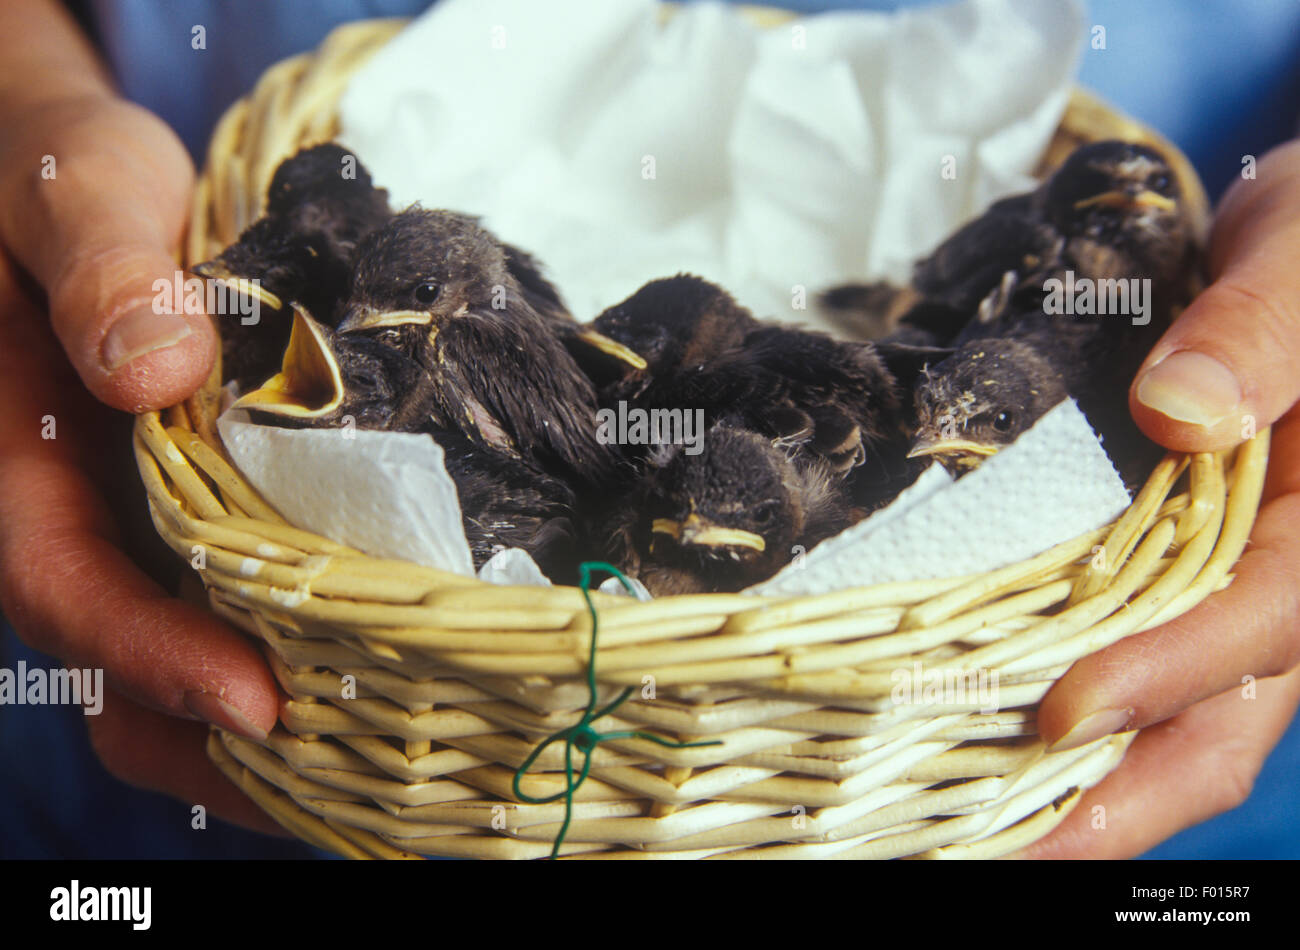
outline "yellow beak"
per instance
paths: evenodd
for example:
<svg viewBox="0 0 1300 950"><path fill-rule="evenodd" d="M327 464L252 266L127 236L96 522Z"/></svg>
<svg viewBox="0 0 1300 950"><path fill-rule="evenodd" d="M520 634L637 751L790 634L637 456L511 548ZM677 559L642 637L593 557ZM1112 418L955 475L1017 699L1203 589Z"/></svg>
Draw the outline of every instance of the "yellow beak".
<svg viewBox="0 0 1300 950"><path fill-rule="evenodd" d="M1098 205L1123 209L1144 208L1155 208L1166 211L1174 211L1177 207L1176 201L1151 190L1143 190L1135 194L1120 190L1112 190L1075 202L1074 209L1079 210Z"/></svg>
<svg viewBox="0 0 1300 950"><path fill-rule="evenodd" d="M241 396L234 404L234 408L254 409L294 418L319 418L336 410L342 402L344 390L338 364L326 340L324 328L295 304L290 339L283 358L281 371L257 388Z"/></svg>
<svg viewBox="0 0 1300 950"><path fill-rule="evenodd" d="M590 328L584 328L577 333L577 338L583 342L604 353L620 360L639 370L644 370L647 366L646 361L636 353L622 344Z"/></svg>
<svg viewBox="0 0 1300 950"><path fill-rule="evenodd" d="M693 544L712 547L746 547L761 552L765 550L765 540L760 536L750 532L710 524L693 512L683 523L667 519L655 519L652 523L652 532L667 534L684 544Z"/></svg>
<svg viewBox="0 0 1300 950"><path fill-rule="evenodd" d="M245 296L257 299L267 306L275 310L281 310L284 302L276 295L262 287L260 282L235 275L215 260L195 265L191 270L202 278L217 280Z"/></svg>
<svg viewBox="0 0 1300 950"><path fill-rule="evenodd" d="M338 333L350 333L382 327L410 325L429 325L434 317L430 312L405 310L389 311L378 311L368 308L359 308L349 312L338 328Z"/></svg>
<svg viewBox="0 0 1300 950"><path fill-rule="evenodd" d="M947 439L930 439L922 437L917 439L913 444L906 458L914 458L928 456L971 455L985 457L995 455L999 450L998 446L979 443L970 440L957 438Z"/></svg>

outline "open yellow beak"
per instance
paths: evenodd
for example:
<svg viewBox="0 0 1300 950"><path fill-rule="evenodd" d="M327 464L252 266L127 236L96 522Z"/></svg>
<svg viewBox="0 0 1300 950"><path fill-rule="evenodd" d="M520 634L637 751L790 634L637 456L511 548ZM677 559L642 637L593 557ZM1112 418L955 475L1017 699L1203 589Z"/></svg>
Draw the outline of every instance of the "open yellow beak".
<svg viewBox="0 0 1300 950"><path fill-rule="evenodd" d="M406 310L386 311L379 311L368 308L357 308L348 313L338 327L338 333L350 333L383 327L413 325L429 325L434 317L430 312Z"/></svg>
<svg viewBox="0 0 1300 950"><path fill-rule="evenodd" d="M343 401L344 388L337 362L326 340L324 328L295 304L290 339L283 358L281 371L257 388L241 396L234 404L234 408L253 409L294 418L320 418L336 410Z"/></svg>
<svg viewBox="0 0 1300 950"><path fill-rule="evenodd" d="M1171 212L1177 209L1177 203L1172 199L1149 190L1143 190L1135 194L1120 190L1113 190L1089 197L1075 203L1073 208L1080 210L1097 205L1124 209L1143 208L1154 208Z"/></svg>
<svg viewBox="0 0 1300 950"><path fill-rule="evenodd" d="M641 371L647 367L646 361L636 353L622 344L590 328L583 328L577 334L577 338L584 343Z"/></svg>
<svg viewBox="0 0 1300 950"><path fill-rule="evenodd" d="M937 439L919 438L913 444L906 458L914 458L927 456L972 455L984 457L995 455L999 450L998 446L979 443L970 440L957 438L947 439Z"/></svg>
<svg viewBox="0 0 1300 950"><path fill-rule="evenodd" d="M655 519L652 523L652 532L666 534L676 539L683 544L692 544L713 547L746 547L761 552L765 550L765 540L756 534L738 529L727 528L711 524L693 513L683 523L667 519Z"/></svg>
<svg viewBox="0 0 1300 950"><path fill-rule="evenodd" d="M190 269L200 277L219 281L246 297L255 298L265 305L275 310L283 310L283 301L276 295L262 287L259 282L235 275L217 261L213 260L196 265Z"/></svg>

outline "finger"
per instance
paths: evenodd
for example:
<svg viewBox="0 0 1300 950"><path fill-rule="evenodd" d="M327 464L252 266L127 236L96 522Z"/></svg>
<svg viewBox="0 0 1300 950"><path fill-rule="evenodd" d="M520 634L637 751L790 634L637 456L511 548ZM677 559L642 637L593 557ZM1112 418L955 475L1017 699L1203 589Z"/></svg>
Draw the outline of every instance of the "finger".
<svg viewBox="0 0 1300 950"><path fill-rule="evenodd" d="M0 240L47 291L51 324L85 386L103 402L133 412L175 404L193 392L206 377L216 353L215 334L205 314L171 313L174 294L159 291L176 283L176 255L188 209L194 174L186 152L171 131L157 118L130 104L92 97L42 107L39 120L29 118L0 156Z"/></svg>
<svg viewBox="0 0 1300 950"><path fill-rule="evenodd" d="M131 785L163 793L191 805L201 805L208 814L259 832L287 836L286 832L231 783L207 757L205 746L209 730L206 725L178 720L146 709L111 691L105 695L101 713L85 717L92 745L101 762L114 777Z"/></svg>
<svg viewBox="0 0 1300 950"><path fill-rule="evenodd" d="M1300 375L1293 370L1300 358L1300 269L1294 263L1300 251L1300 142L1294 142L1268 153L1258 164L1258 178L1237 181L1223 201L1215 223L1209 264L1214 283L1194 300L1148 355L1130 390L1130 408L1139 426L1158 443L1179 451L1216 451L1235 445L1248 435L1247 416L1258 429L1271 424L1300 398Z"/></svg>
<svg viewBox="0 0 1300 950"><path fill-rule="evenodd" d="M1149 631L1125 639L1075 663L1045 697L1037 717L1040 735L1058 748L1071 748L1125 727L1140 727L1163 720L1198 701L1241 685L1244 679L1280 675L1300 663L1300 414L1290 414L1279 424L1272 445L1270 499L1260 509L1247 549L1235 567L1234 582L1182 616Z"/></svg>
<svg viewBox="0 0 1300 950"><path fill-rule="evenodd" d="M113 524L80 459L78 418L71 410L75 394L56 388L58 349L36 311L16 291L0 267L0 400L6 407L0 415L0 606L25 642L76 666L103 669L112 683L137 701L177 716L203 719L252 737L264 737L276 720L278 693L274 679L253 644L205 610L171 597L117 549ZM54 438L42 438L43 420L56 407Z"/></svg>
<svg viewBox="0 0 1300 950"><path fill-rule="evenodd" d="M1143 730L1133 742L1120 766L1084 796L1078 807L1050 834L1012 856L1024 858L1130 858L1142 853L1180 831L1245 803L1265 761L1288 727L1300 702L1300 670L1285 676L1258 681L1252 699L1239 688L1200 703L1171 720Z"/></svg>

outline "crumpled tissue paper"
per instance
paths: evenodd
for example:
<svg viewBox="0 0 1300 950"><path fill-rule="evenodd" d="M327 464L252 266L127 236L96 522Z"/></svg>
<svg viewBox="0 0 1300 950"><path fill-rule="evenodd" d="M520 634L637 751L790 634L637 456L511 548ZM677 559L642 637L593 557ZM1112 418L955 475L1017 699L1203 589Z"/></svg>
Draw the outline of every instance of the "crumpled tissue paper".
<svg viewBox="0 0 1300 950"><path fill-rule="evenodd" d="M759 314L815 325L814 294L825 286L868 277L906 278L912 262L996 198L1033 187L1032 172L1064 111L1083 45L1084 14L1077 0L971 0L891 13L856 11L811 16L763 29L734 7L708 3L681 5L664 24L656 0L442 0L361 67L341 100L341 141L355 152L401 207L413 202L476 213L504 239L538 255L579 319L590 319L652 279L687 270L720 283Z"/></svg>

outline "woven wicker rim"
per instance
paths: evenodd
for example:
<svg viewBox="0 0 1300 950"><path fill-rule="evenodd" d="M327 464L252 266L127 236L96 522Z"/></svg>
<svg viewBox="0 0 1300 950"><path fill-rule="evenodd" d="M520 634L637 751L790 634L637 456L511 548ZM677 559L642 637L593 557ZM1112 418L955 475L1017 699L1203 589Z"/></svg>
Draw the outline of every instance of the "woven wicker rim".
<svg viewBox="0 0 1300 950"><path fill-rule="evenodd" d="M1267 462L1267 429L1233 452L1166 457L1118 521L1025 561L982 575L864 587L825 595L784 598L727 594L668 597L645 603L595 594L602 624L597 665L603 700L652 676L659 699L629 702L601 724L604 729L648 728L677 739L720 738L721 746L672 750L632 738L597 748L591 780L580 790L565 854L602 856L987 856L1008 852L1045 834L1120 760L1133 734L1110 737L1066 753L1047 753L1033 731L1032 708L1073 661L1185 612L1228 581L1254 521ZM214 729L208 752L227 775L288 829L314 844L354 857L430 854L490 857L545 855L562 819L562 805L522 805L509 790L509 775L540 740L573 722L588 698L582 678L592 629L580 591L573 588L502 587L404 562L375 558L287 524L233 469L214 431L218 372L187 404L137 418L135 449L155 525L168 544L188 561L201 548L207 564L200 572L215 611L260 639L286 693L282 724L263 745ZM371 20L339 28L318 51L277 64L219 123L196 194L185 262L210 258L255 219L271 173L284 156L336 134L335 106L351 73L403 23ZM1173 146L1083 92L1076 92L1043 166L1048 169L1079 143L1106 136L1156 142L1172 156L1204 221L1209 207L1191 168ZM988 715L968 703L897 707L889 700L897 670L916 662L938 672L996 671L1002 710ZM541 759L523 787L534 798L562 789L559 748ZM340 696L345 675L355 676L356 699Z"/></svg>

